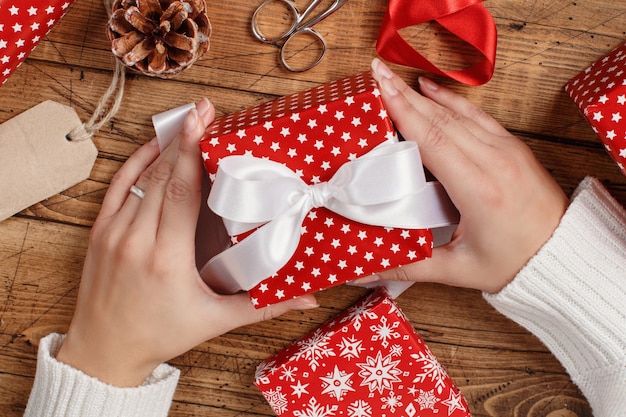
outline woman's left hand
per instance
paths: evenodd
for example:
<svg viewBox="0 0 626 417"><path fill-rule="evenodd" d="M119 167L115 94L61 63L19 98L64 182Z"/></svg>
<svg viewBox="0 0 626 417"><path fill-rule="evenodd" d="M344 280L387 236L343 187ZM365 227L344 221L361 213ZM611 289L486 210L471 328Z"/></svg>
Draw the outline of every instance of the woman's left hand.
<svg viewBox="0 0 626 417"><path fill-rule="evenodd" d="M228 296L215 294L202 280L196 268L194 238L201 200L202 164L198 143L208 124L214 119L214 107L205 98L187 116L183 129L176 141L160 155L156 139L144 145L133 154L113 178L98 217L94 223L86 256L75 313L66 338L56 358L106 383L118 386L136 386L141 384L159 364L183 353L204 341L240 326L272 318L291 310L314 308L317 304L313 296L305 296L258 310L254 309L245 293ZM146 192L143 199L128 191L134 185Z"/></svg>

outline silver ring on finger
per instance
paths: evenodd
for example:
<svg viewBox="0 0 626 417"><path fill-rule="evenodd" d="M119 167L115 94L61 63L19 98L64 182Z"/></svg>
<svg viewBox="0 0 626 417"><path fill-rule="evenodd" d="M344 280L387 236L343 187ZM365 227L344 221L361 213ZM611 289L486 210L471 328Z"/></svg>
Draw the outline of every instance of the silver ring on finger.
<svg viewBox="0 0 626 417"><path fill-rule="evenodd" d="M145 195L145 191L135 185L132 185L130 188L130 193L141 199L144 199Z"/></svg>

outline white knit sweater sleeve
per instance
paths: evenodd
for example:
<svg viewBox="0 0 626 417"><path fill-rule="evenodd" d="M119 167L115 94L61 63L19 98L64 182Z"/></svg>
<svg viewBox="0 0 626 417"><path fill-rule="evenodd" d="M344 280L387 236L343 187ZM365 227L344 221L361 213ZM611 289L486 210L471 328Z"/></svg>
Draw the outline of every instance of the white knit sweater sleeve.
<svg viewBox="0 0 626 417"><path fill-rule="evenodd" d="M495 308L533 333L553 352L589 401L595 417L626 416L626 211L608 193L596 179L586 178L579 186L566 213L551 238L519 273L513 281L497 294L484 296Z"/></svg>
<svg viewBox="0 0 626 417"><path fill-rule="evenodd" d="M142 386L133 388L121 388L112 386L54 359L65 336L57 334L51 334L43 338L40 342L35 380L24 417L127 417L150 417L167 416L178 380L180 371L164 363L156 368Z"/></svg>

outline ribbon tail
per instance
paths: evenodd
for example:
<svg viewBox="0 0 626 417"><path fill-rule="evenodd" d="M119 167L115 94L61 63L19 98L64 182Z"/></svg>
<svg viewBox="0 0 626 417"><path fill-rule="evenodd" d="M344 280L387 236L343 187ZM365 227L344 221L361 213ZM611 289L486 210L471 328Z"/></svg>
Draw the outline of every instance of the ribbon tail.
<svg viewBox="0 0 626 417"><path fill-rule="evenodd" d="M255 231L240 242L210 259L200 270L201 277L216 292L232 294L241 290L248 290L254 287L263 280L274 275L281 267L287 263L296 250L300 239L301 224L310 209L306 198L302 198L297 204L278 218Z"/></svg>

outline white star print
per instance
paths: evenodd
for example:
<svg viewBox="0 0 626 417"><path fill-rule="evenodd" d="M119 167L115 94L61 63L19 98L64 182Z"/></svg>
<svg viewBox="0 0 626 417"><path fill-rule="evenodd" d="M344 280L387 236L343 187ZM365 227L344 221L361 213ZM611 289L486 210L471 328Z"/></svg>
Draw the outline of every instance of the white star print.
<svg viewBox="0 0 626 417"><path fill-rule="evenodd" d="M353 245L349 245L349 247L347 251L348 252L352 255L353 255L358 252L357 247Z"/></svg>
<svg viewBox="0 0 626 417"><path fill-rule="evenodd" d="M353 117L351 124L355 127L359 127L357 126L361 125L361 121L360 118L356 117Z"/></svg>
<svg viewBox="0 0 626 417"><path fill-rule="evenodd" d="M333 126L327 125L324 131L327 135L330 135L334 133L334 129Z"/></svg>
<svg viewBox="0 0 626 417"><path fill-rule="evenodd" d="M344 117L344 112L342 111L336 111L334 116L336 120L342 120Z"/></svg>
<svg viewBox="0 0 626 417"><path fill-rule="evenodd" d="M54 9L55 9L53 6L49 6L49 7L45 9L45 10L47 14L51 14L54 13Z"/></svg>
<svg viewBox="0 0 626 417"><path fill-rule="evenodd" d="M319 232L316 232L314 239L318 241L319 242L323 240L324 240L324 238L323 233Z"/></svg>
<svg viewBox="0 0 626 417"><path fill-rule="evenodd" d="M341 230L344 234L346 234L350 232L350 224L343 224Z"/></svg>
<svg viewBox="0 0 626 417"><path fill-rule="evenodd" d="M415 251L411 250L409 251L408 252L407 257L411 260L415 259L417 256Z"/></svg>
<svg viewBox="0 0 626 417"><path fill-rule="evenodd" d="M328 161L323 161L321 165L321 168L326 171L327 170L331 168L330 162Z"/></svg>
<svg viewBox="0 0 626 417"><path fill-rule="evenodd" d="M309 119L307 126L312 129L317 126L317 121L314 119Z"/></svg>
<svg viewBox="0 0 626 417"><path fill-rule="evenodd" d="M314 249L311 247L306 247L304 252L305 252L306 255L310 256L314 254Z"/></svg>
<svg viewBox="0 0 626 417"><path fill-rule="evenodd" d="M324 148L324 142L320 140L317 140L315 143L314 147L319 150L323 148Z"/></svg>
<svg viewBox="0 0 626 417"><path fill-rule="evenodd" d="M366 231L362 230L360 231L359 232L357 236L360 240L365 240L363 239L367 238L367 234Z"/></svg>
<svg viewBox="0 0 626 417"><path fill-rule="evenodd" d="M227 147L227 151L232 153L236 151L236 145L232 143L229 143Z"/></svg>
<svg viewBox="0 0 626 417"><path fill-rule="evenodd" d="M341 154L341 149L338 147L333 147L331 151L331 153L335 156L339 156L337 155Z"/></svg>
<svg viewBox="0 0 626 417"><path fill-rule="evenodd" d="M337 276L335 274L331 274L327 279L327 281L328 281L332 284L336 282L337 280Z"/></svg>
<svg viewBox="0 0 626 417"><path fill-rule="evenodd" d="M17 33L17 32L21 32L22 28L22 25L18 24L20 23L15 23L12 27L13 31Z"/></svg>
<svg viewBox="0 0 626 417"><path fill-rule="evenodd" d="M599 97L598 101L603 104L604 104L608 101L608 97L605 95L601 95L603 96Z"/></svg>
<svg viewBox="0 0 626 417"><path fill-rule="evenodd" d="M617 97L617 102L618 104L622 105L626 104L626 95L621 95Z"/></svg>
<svg viewBox="0 0 626 417"><path fill-rule="evenodd" d="M367 113L367 112L371 111L371 103L364 102L361 108L363 112Z"/></svg>
<svg viewBox="0 0 626 417"><path fill-rule="evenodd" d="M15 5L12 5L12 6L9 10L12 16L13 15L17 15L19 11L19 7L18 9Z"/></svg>
<svg viewBox="0 0 626 417"><path fill-rule="evenodd" d="M452 414L453 411L457 410L466 411L465 407L462 403L462 397L460 393L456 394L450 391L449 396L447 400L442 401L442 404L448 406L448 415Z"/></svg>
<svg viewBox="0 0 626 417"><path fill-rule="evenodd" d="M310 283L306 282L304 282L301 287L303 291L308 291L312 288L311 287Z"/></svg>
<svg viewBox="0 0 626 417"><path fill-rule="evenodd" d="M355 103L354 97L350 96L348 97L346 97L345 101L344 101L346 105L350 106L351 105Z"/></svg>
<svg viewBox="0 0 626 417"><path fill-rule="evenodd" d="M30 27L32 31L34 31L38 30L40 25L38 24L40 23L32 23Z"/></svg>
<svg viewBox="0 0 626 417"><path fill-rule="evenodd" d="M245 129L239 129L236 134L236 136L237 136L241 139L245 137L246 135L246 133Z"/></svg>
<svg viewBox="0 0 626 417"><path fill-rule="evenodd" d="M299 113L293 113L290 117L290 119L294 122L296 122L300 120L300 118Z"/></svg>
<svg viewBox="0 0 626 417"><path fill-rule="evenodd" d="M3 40L0 40L0 49L6 48L7 46L7 42Z"/></svg>
<svg viewBox="0 0 626 417"><path fill-rule="evenodd" d="M290 129L287 127L283 127L281 130L280 134L284 137L288 137L286 136L290 135Z"/></svg>
<svg viewBox="0 0 626 417"><path fill-rule="evenodd" d="M306 134L299 134L297 140L301 143L303 143L307 141L307 139Z"/></svg>
<svg viewBox="0 0 626 417"><path fill-rule="evenodd" d="M295 276L288 275L285 280L285 282L289 285L293 284L295 282L294 277Z"/></svg>
<svg viewBox="0 0 626 417"><path fill-rule="evenodd" d="M376 237L374 243L376 246L380 246L383 245L383 241L382 237Z"/></svg>
<svg viewBox="0 0 626 417"><path fill-rule="evenodd" d="M296 384L297 385L290 385L290 386L293 390L292 396L293 395L297 395L299 399L300 398L302 394L309 394L309 392L305 389L309 386L308 382L307 384L303 384L298 380Z"/></svg>
<svg viewBox="0 0 626 417"><path fill-rule="evenodd" d="M322 262L326 263L330 261L331 259L330 254L326 253L324 253L321 258L320 258Z"/></svg>
<svg viewBox="0 0 626 417"><path fill-rule="evenodd" d="M370 124L368 129L371 134L374 134L378 132L378 128L377 125L373 124Z"/></svg>
<svg viewBox="0 0 626 417"><path fill-rule="evenodd" d="M266 121L263 126L266 130L270 131L273 127L272 121Z"/></svg>
<svg viewBox="0 0 626 417"><path fill-rule="evenodd" d="M331 245L332 246L336 249L337 247L341 246L340 241L339 239L333 239Z"/></svg>
<svg viewBox="0 0 626 417"><path fill-rule="evenodd" d="M0 60L3 64L5 64L9 62L10 61L10 57L8 55L4 55Z"/></svg>
<svg viewBox="0 0 626 417"><path fill-rule="evenodd" d="M373 253L371 252L366 252L364 256L364 259L369 262L370 261L373 259L374 259Z"/></svg>
<svg viewBox="0 0 626 417"><path fill-rule="evenodd" d="M337 265L339 268L343 270L344 269L347 267L347 262L344 260L340 260Z"/></svg>
<svg viewBox="0 0 626 417"><path fill-rule="evenodd" d="M327 105L323 104L318 107L318 110L320 114L323 114L327 112Z"/></svg>
<svg viewBox="0 0 626 417"><path fill-rule="evenodd" d="M259 291L263 292L263 293L267 291L268 289L268 287L266 283L261 283L259 287Z"/></svg>
<svg viewBox="0 0 626 417"><path fill-rule="evenodd" d="M426 244L427 242L426 237L424 236L420 236L418 239L417 243L422 246Z"/></svg>
<svg viewBox="0 0 626 417"><path fill-rule="evenodd" d="M271 147L270 145L270 149L271 149L275 152L279 150L280 148L280 146L278 142L272 142Z"/></svg>
<svg viewBox="0 0 626 417"><path fill-rule="evenodd" d="M345 142L349 141L351 138L351 136L349 132L343 132L341 138Z"/></svg>
<svg viewBox="0 0 626 417"><path fill-rule="evenodd" d="M618 123L619 123L622 118L621 114L618 112L612 114L612 121Z"/></svg>
<svg viewBox="0 0 626 417"><path fill-rule="evenodd" d="M295 148L290 148L287 153L288 156L292 158L296 156L297 156L297 152Z"/></svg>
<svg viewBox="0 0 626 417"><path fill-rule="evenodd" d="M389 259L385 258L383 258L380 263L383 268L386 268L390 266L390 262Z"/></svg>
<svg viewBox="0 0 626 417"><path fill-rule="evenodd" d="M296 261L295 267L298 271L302 271L300 270L304 269L304 265L303 262L299 261L297 263Z"/></svg>
<svg viewBox="0 0 626 417"><path fill-rule="evenodd" d="M312 155L306 155L304 159L304 162L308 164L310 164L314 162L314 159Z"/></svg>
<svg viewBox="0 0 626 417"><path fill-rule="evenodd" d="M325 222L324 222L327 227L330 227L334 225L334 221L331 217L327 217L329 218L326 218Z"/></svg>
<svg viewBox="0 0 626 417"><path fill-rule="evenodd" d="M284 290L280 289L276 291L275 295L277 299L281 299L284 298Z"/></svg>
<svg viewBox="0 0 626 417"><path fill-rule="evenodd" d="M29 16L33 16L37 14L37 10L39 10L33 6L32 6L27 10L29 15Z"/></svg>
<svg viewBox="0 0 626 417"><path fill-rule="evenodd" d="M23 39L18 39L16 42L16 46L19 47L23 47L25 42Z"/></svg>

